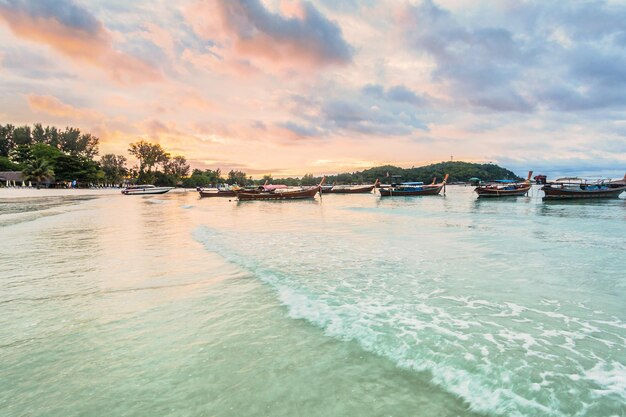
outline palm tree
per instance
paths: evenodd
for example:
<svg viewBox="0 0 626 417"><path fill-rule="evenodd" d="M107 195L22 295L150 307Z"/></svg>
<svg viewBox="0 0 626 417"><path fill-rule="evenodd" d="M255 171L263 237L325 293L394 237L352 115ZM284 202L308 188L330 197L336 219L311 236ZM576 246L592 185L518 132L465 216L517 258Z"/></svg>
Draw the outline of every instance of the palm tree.
<svg viewBox="0 0 626 417"><path fill-rule="evenodd" d="M40 187L41 182L54 176L54 172L50 165L48 161L42 158L38 158L29 163L22 172L22 173L27 180L31 180L36 182L38 190Z"/></svg>

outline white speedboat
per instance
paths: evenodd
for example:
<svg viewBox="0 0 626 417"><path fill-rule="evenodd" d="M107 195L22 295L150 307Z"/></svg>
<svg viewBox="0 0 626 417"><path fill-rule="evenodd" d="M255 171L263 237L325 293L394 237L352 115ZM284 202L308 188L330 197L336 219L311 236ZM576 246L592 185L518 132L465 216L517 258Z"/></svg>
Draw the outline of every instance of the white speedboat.
<svg viewBox="0 0 626 417"><path fill-rule="evenodd" d="M157 187L153 185L133 185L127 187L120 192L125 195L139 195L160 194L164 194L176 187Z"/></svg>

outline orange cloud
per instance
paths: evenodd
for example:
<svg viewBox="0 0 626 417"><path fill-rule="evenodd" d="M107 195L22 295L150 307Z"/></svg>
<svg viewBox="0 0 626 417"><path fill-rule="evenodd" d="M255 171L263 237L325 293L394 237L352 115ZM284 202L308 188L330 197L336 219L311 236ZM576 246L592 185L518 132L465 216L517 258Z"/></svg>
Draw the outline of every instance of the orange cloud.
<svg viewBox="0 0 626 417"><path fill-rule="evenodd" d="M33 111L59 117L80 120L98 120L103 118L102 114L94 110L88 109L80 109L65 103L64 103L55 97L47 95L45 96L33 94L29 94L27 97L28 104Z"/></svg>
<svg viewBox="0 0 626 417"><path fill-rule="evenodd" d="M147 81L155 81L162 78L160 72L146 63L138 59L113 48L111 35L102 24L82 9L69 5L59 5L59 7L71 7L73 12L78 11L83 19L79 24L73 25L65 19L56 15L50 9L36 10L37 5L24 6L21 2L11 5L0 5L0 18L12 31L17 36L31 41L44 44L71 59L97 67L104 71L114 80L121 83L135 83Z"/></svg>

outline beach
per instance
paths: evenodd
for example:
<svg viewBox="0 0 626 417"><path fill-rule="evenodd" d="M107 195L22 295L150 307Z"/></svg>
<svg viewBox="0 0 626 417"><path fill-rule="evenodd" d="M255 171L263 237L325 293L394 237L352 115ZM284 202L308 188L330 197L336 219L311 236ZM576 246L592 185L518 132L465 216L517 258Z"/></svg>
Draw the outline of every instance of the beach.
<svg viewBox="0 0 626 417"><path fill-rule="evenodd" d="M176 190L159 196L122 196L119 190L0 190L0 416L345 416L620 416L626 413L626 199L574 202L542 202L536 185L527 198L477 200L472 187L448 186L445 196L382 198L376 195L324 195L310 201L237 201L232 198L199 199L195 191Z"/></svg>

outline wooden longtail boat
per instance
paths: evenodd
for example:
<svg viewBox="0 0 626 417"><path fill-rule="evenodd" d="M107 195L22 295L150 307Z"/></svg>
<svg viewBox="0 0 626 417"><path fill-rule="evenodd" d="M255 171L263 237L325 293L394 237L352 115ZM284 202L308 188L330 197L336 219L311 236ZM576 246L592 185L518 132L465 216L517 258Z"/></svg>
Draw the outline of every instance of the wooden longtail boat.
<svg viewBox="0 0 626 417"><path fill-rule="evenodd" d="M394 184L390 187L386 188L380 188L379 190L381 197L394 196L417 196L438 195L445 186L450 175L446 174L444 180L440 183L435 183L436 179L435 178L431 184L425 185L421 182L409 182L398 184Z"/></svg>
<svg viewBox="0 0 626 417"><path fill-rule="evenodd" d="M374 184L370 185L352 186L332 186L331 188L327 189L322 188L321 191L323 193L346 194L353 194L370 193L379 184L379 180L377 179Z"/></svg>
<svg viewBox="0 0 626 417"><path fill-rule="evenodd" d="M238 192L257 193L264 190L268 187L272 189L281 188L286 188L286 186L280 185L268 185L269 181L270 180L266 180L265 184L256 188L243 188L235 184L236 185L229 186L229 188L219 188L215 189L205 190L199 187L196 189L199 193L201 198L210 197L236 197Z"/></svg>
<svg viewBox="0 0 626 417"><path fill-rule="evenodd" d="M237 192L237 197L239 201L256 200L288 200L307 199L314 198L315 196L320 190L326 178L323 178L319 185L298 190L291 190L281 187L273 186L275 188L254 193L242 192ZM264 186L266 189L271 186Z"/></svg>
<svg viewBox="0 0 626 417"><path fill-rule="evenodd" d="M237 195L237 191L233 190L218 189L216 190L206 190L200 189L198 191L201 198L212 197L234 197Z"/></svg>
<svg viewBox="0 0 626 417"><path fill-rule="evenodd" d="M532 186L530 180L532 175L532 171L529 171L528 176L526 181L520 183L518 182L506 180L500 180L484 185L480 185L474 189L479 197L510 197L523 196L528 193Z"/></svg>
<svg viewBox="0 0 626 417"><path fill-rule="evenodd" d="M626 174L623 179L615 181L609 180L599 180L592 182L584 179L576 178L565 178L559 179L554 182L549 182L541 188L545 194L544 199L578 199L601 198L617 198L622 192L626 191Z"/></svg>

